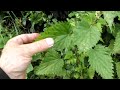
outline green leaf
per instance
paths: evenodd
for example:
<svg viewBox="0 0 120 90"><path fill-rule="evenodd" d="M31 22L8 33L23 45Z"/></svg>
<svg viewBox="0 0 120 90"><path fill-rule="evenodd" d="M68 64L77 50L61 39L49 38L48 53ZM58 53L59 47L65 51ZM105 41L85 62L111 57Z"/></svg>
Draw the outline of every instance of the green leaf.
<svg viewBox="0 0 120 90"><path fill-rule="evenodd" d="M41 57L41 53L38 53L32 56L32 62L34 62L40 59Z"/></svg>
<svg viewBox="0 0 120 90"><path fill-rule="evenodd" d="M43 33L41 33L40 37L38 37L39 40L42 39L50 37L53 38L57 38L55 37L63 35L67 35L72 31L70 29L71 27L69 23L67 22L58 22L56 23L51 26L47 28L45 28Z"/></svg>
<svg viewBox="0 0 120 90"><path fill-rule="evenodd" d="M95 23L96 19L95 13L92 12L88 12L82 16L81 15L81 19L87 21L87 23L91 24Z"/></svg>
<svg viewBox="0 0 120 90"><path fill-rule="evenodd" d="M114 54L119 53L120 53L120 32L118 32L116 37L115 40L113 52Z"/></svg>
<svg viewBox="0 0 120 90"><path fill-rule="evenodd" d="M41 33L40 37L38 37L36 41L39 40L50 37L54 39L55 41L55 43L53 47L58 50L61 50L65 48L69 48L69 47L71 44L71 39L73 38L70 37L72 30L71 29L71 25L67 22L58 22L53 25L45 29L43 33Z"/></svg>
<svg viewBox="0 0 120 90"><path fill-rule="evenodd" d="M33 68L32 64L30 64L27 69L27 73L31 72L33 69Z"/></svg>
<svg viewBox="0 0 120 90"><path fill-rule="evenodd" d="M78 23L74 30L72 31L74 31L73 36L74 40L73 38L74 42L74 45L77 45L79 49L82 53L83 50L84 52L90 49L95 46L100 39L101 34L99 29L101 28L99 28L95 25L90 25L87 21L83 21L79 23Z"/></svg>
<svg viewBox="0 0 120 90"><path fill-rule="evenodd" d="M51 48L52 49L49 49L45 55L43 62L49 62L50 60L54 60L61 59L60 54L58 52Z"/></svg>
<svg viewBox="0 0 120 90"><path fill-rule="evenodd" d="M58 76L62 74L63 71L62 68L64 64L63 60L61 59L56 59L54 60L50 60L49 62L41 63L40 66L36 67L35 72L36 75L47 75L51 74L54 75L58 75Z"/></svg>
<svg viewBox="0 0 120 90"><path fill-rule="evenodd" d="M114 30L114 26L113 28L114 24L114 19L117 15L117 12L115 11L103 11L104 18L108 24L109 27L112 33Z"/></svg>
<svg viewBox="0 0 120 90"><path fill-rule="evenodd" d="M72 51L68 51L65 56L64 59L69 59L73 56L73 52Z"/></svg>
<svg viewBox="0 0 120 90"><path fill-rule="evenodd" d="M96 49L91 49L88 53L89 59L89 63L94 70L96 70L97 73L101 75L104 79L112 79L113 77L113 66L112 62L113 62L111 55L110 57L110 52L108 48L101 45L98 45L94 48Z"/></svg>
<svg viewBox="0 0 120 90"><path fill-rule="evenodd" d="M120 62L117 62L116 65L117 75L120 80Z"/></svg>
<svg viewBox="0 0 120 90"><path fill-rule="evenodd" d="M54 50L50 51L52 52L47 52L47 53L44 60L43 61L40 65L35 68L35 72L33 72L37 75L56 75L60 76L65 75L65 72L62 68L64 64L64 61L59 57L57 56L59 55L56 55Z"/></svg>
<svg viewBox="0 0 120 90"><path fill-rule="evenodd" d="M76 64L76 60L77 62L76 58L73 58L69 59L71 65L72 65Z"/></svg>
<svg viewBox="0 0 120 90"><path fill-rule="evenodd" d="M73 45L72 40L73 38L71 36L67 35L60 35L62 36L58 36L55 40L55 46L54 44L53 48L59 51L62 51L64 49L70 49Z"/></svg>

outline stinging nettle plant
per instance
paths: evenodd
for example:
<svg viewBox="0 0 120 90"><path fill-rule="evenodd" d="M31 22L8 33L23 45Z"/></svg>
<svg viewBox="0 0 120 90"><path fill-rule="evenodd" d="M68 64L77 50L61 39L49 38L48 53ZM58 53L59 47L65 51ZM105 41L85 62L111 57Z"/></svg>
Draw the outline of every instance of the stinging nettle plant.
<svg viewBox="0 0 120 90"><path fill-rule="evenodd" d="M69 79L73 78L78 79L91 79L95 78L95 76L99 77L103 79L109 79L120 78L120 63L119 58L115 57L120 54L120 23L115 23L115 18L120 19L120 12L118 11L74 11L69 14L69 18L67 18L67 21L57 22L49 27L45 28L43 33L42 31L39 38L35 41L40 40L48 37L52 37L55 41L55 43L53 47L39 55L41 55L41 61L38 65L34 67L34 74L40 76L42 75L56 77L54 76L58 76L64 79Z"/></svg>

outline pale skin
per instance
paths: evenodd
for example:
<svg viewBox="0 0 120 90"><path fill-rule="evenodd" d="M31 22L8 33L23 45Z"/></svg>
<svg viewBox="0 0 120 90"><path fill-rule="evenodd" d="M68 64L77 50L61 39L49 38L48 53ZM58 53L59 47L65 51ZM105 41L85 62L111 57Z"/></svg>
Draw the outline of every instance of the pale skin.
<svg viewBox="0 0 120 90"><path fill-rule="evenodd" d="M55 41L51 38L47 38L36 42L33 41L40 35L37 33L33 33L31 34L25 34L19 35L9 40L6 44L3 50L2 49L2 53L0 59L0 68L2 68L7 75L12 79L25 79L26 77L26 70L30 63L31 63L32 57L35 54L39 52L42 52L53 46L54 42Z"/></svg>

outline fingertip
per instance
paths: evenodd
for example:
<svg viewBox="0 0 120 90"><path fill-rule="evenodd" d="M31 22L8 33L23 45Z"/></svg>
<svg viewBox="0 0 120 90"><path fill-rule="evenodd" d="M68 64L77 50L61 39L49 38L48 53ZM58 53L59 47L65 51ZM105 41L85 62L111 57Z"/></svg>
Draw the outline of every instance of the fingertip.
<svg viewBox="0 0 120 90"><path fill-rule="evenodd" d="M54 41L53 38L47 38L45 39L47 44L48 44L49 47L52 47L54 45Z"/></svg>

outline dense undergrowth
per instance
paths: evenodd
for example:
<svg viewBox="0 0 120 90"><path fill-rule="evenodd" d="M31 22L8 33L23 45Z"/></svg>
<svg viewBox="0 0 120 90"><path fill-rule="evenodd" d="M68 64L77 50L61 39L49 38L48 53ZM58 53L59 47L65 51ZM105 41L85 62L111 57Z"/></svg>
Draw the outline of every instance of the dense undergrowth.
<svg viewBox="0 0 120 90"><path fill-rule="evenodd" d="M50 49L44 52L34 55L31 63L27 70L27 79L116 79L120 78L120 29L120 12L118 11L20 11L16 12L12 11L1 11L0 14L0 47L2 51L2 49L7 41L11 38L18 35L25 33L32 33L34 32L41 33L41 37L37 38L37 40L35 41L45 38L50 37L54 38L55 42L55 45Z"/></svg>

